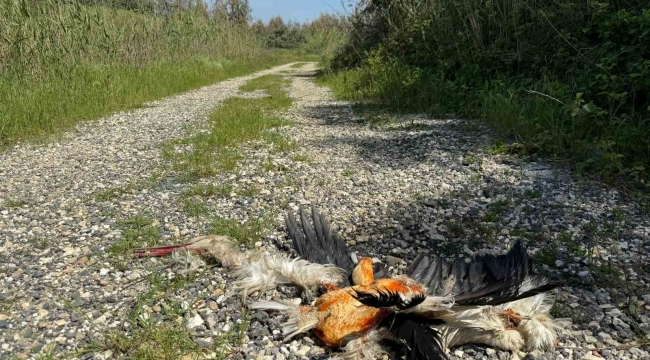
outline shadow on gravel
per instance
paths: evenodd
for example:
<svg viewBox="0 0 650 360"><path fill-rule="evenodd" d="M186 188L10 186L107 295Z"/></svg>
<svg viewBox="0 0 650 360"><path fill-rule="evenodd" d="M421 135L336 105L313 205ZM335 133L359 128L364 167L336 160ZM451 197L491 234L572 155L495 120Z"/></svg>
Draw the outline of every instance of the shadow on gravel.
<svg viewBox="0 0 650 360"><path fill-rule="evenodd" d="M404 169L413 167L423 162L428 162L446 168L460 165L460 159L469 152L481 151L489 146L489 137L479 132L467 120L455 120L419 120L415 122L403 121L376 129L371 132L361 132L328 137L312 144L317 147L328 148L341 144L353 147L361 158L375 164L393 169ZM318 105L307 108L307 116L325 125L332 126L360 126L360 122L348 106L334 105Z"/></svg>

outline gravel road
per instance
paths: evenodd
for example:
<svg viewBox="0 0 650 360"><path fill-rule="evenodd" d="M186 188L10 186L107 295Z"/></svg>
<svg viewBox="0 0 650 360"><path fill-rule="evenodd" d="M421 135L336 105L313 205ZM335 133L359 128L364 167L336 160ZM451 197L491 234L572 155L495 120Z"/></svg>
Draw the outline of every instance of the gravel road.
<svg viewBox="0 0 650 360"><path fill-rule="evenodd" d="M316 204L357 254L376 257L400 271L421 251L452 257L470 257L483 252L502 253L517 239L522 239L540 265L538 270L567 283L558 292L554 314L565 329L558 350L544 354L512 354L475 345L450 350L451 359L650 359L650 299L648 265L650 226L647 214L615 191L544 162L521 159L495 147L495 137L477 122L457 119L433 119L418 115L381 118L355 113L350 103L334 100L328 89L315 85L316 64L308 64L299 69L286 65L147 104L143 107L84 124L57 142L39 145L19 145L0 154L0 358L29 358L50 351L67 355L84 348L108 331L129 333L132 322L128 318L137 304L142 308L140 318L163 324L179 320L190 332L194 341L213 357L225 333L250 320L242 342L227 358L239 359L321 359L329 355L317 338L307 336L284 343L278 327L283 318L265 313L245 313L226 273L217 267L204 267L183 287L171 289L164 297L139 298L152 287L152 274L170 277L178 269L157 258L117 263L108 249L125 238L124 219L149 218L140 231L153 231L161 243L183 241L207 232L214 216L245 221L265 217L274 225L255 246L287 248L283 225L283 215L301 205ZM230 194L211 194L200 199L210 212L193 216L184 207L185 193L192 184L180 181L164 164L163 145L202 130L210 111L226 98L245 95L237 90L245 81L266 74L282 74L293 80L289 93L296 101L284 115L295 123L280 130L297 142L297 150L278 154L267 144L243 144L244 157L236 174L222 174L198 182L206 185L231 186ZM115 359L113 349L101 348L79 358ZM292 288L282 288L263 296L287 298L296 295ZM171 303L180 304L180 312L165 311Z"/></svg>

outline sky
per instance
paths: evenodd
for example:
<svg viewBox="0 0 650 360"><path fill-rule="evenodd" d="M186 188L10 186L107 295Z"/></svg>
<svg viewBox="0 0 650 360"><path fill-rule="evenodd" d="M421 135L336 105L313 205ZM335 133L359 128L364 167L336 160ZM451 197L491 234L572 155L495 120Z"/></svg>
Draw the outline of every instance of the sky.
<svg viewBox="0 0 650 360"><path fill-rule="evenodd" d="M286 21L297 21L302 22L311 20L317 18L321 13L326 12L332 13L343 12L344 7L341 0L248 0L252 10L253 19L260 19L266 23L271 18L279 15ZM349 0L342 0L347 3Z"/></svg>

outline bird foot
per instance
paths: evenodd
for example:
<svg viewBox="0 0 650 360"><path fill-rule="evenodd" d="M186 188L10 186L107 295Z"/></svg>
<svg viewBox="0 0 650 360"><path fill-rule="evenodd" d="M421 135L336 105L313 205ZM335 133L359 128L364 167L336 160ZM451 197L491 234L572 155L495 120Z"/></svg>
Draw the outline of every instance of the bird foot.
<svg viewBox="0 0 650 360"><path fill-rule="evenodd" d="M148 257L160 257L169 255L178 249L185 248L192 243L187 243L185 244L171 245L165 246L151 247L147 247L137 248L132 251L134 252L133 256L137 258ZM191 250L197 252L199 250Z"/></svg>

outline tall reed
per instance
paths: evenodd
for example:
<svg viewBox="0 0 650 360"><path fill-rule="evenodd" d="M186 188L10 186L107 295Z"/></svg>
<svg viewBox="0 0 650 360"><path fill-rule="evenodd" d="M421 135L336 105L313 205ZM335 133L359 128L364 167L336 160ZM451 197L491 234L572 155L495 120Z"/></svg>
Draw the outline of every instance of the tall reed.
<svg viewBox="0 0 650 360"><path fill-rule="evenodd" d="M120 109L138 106L143 102L261 68L279 60L277 54L263 48L247 28L228 21L209 12L202 2L189 2L181 9L169 9L164 13L130 11L114 7L111 2L92 1L95 5L84 5L78 0L0 0L0 146L27 139L34 139L70 128L80 120L94 118Z"/></svg>

